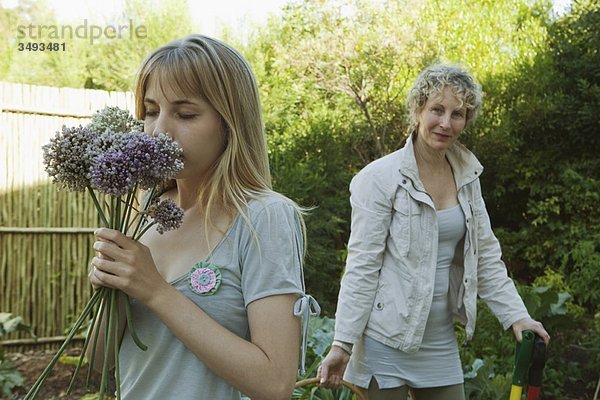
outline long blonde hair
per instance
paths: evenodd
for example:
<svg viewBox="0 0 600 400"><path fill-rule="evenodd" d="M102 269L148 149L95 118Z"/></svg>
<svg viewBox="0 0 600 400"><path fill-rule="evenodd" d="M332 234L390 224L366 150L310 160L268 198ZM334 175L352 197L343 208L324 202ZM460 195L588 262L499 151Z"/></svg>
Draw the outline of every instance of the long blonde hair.
<svg viewBox="0 0 600 400"><path fill-rule="evenodd" d="M155 50L147 56L138 70L135 89L136 115L138 119L144 119L145 111L144 99L148 83L153 76L163 91L166 84L185 93L200 97L208 102L221 115L225 140L225 149L212 167L208 180L200 189L197 202L203 207L206 221L210 223L212 210L217 207L229 215L241 214L249 224L245 211L248 201L272 191L266 136L262 116L260 98L256 81L250 65L240 53L227 44L219 40L196 34L169 43ZM304 221L301 217L303 209L288 199L298 212L305 237Z"/></svg>
<svg viewBox="0 0 600 400"><path fill-rule="evenodd" d="M142 63L138 72L135 90L136 106L136 117L143 120L145 113L144 99L147 85L151 76L155 76L160 85L164 86L163 82L173 85L184 93L192 94L206 100L221 116L223 124L226 144L223 152L213 167L210 176L210 180L199 190L198 201L210 212L211 207L218 203L228 213L239 211L242 205L258 194L272 190L266 140L257 85L250 66L244 58L234 49L221 41L200 35L191 35L182 39L173 41L153 51Z"/></svg>

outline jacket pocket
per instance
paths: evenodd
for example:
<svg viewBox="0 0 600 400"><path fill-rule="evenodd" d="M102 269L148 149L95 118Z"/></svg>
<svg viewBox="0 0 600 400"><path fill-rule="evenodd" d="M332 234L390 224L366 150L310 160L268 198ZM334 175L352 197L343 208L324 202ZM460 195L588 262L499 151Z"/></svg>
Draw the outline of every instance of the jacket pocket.
<svg viewBox="0 0 600 400"><path fill-rule="evenodd" d="M388 247L391 252L403 257L407 257L411 249L411 244L419 241L420 230L420 222L422 210L420 204L412 199L406 190L399 190L394 200L392 211L392 218L390 226L390 239L388 242Z"/></svg>
<svg viewBox="0 0 600 400"><path fill-rule="evenodd" d="M467 225L468 229L469 240L472 251L474 255L478 256L478 221L476 217L476 213L473 202L470 199L468 203L469 205L469 210L470 215L466 215L468 223Z"/></svg>
<svg viewBox="0 0 600 400"><path fill-rule="evenodd" d="M368 323L368 327L374 330L384 336L390 337L397 335L401 325L400 320L402 313L406 314L408 312L399 308L407 308L405 307L399 307L398 300L399 293L395 293L389 282L384 279L380 279Z"/></svg>

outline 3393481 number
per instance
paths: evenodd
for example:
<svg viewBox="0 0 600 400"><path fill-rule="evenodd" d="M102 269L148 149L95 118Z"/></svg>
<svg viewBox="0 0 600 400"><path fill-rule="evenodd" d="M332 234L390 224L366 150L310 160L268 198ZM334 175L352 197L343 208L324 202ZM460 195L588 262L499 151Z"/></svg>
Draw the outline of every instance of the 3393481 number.
<svg viewBox="0 0 600 400"><path fill-rule="evenodd" d="M18 45L18 51L26 51L30 52L43 51L66 51L66 42L59 43L61 42L29 42L25 43L21 42Z"/></svg>

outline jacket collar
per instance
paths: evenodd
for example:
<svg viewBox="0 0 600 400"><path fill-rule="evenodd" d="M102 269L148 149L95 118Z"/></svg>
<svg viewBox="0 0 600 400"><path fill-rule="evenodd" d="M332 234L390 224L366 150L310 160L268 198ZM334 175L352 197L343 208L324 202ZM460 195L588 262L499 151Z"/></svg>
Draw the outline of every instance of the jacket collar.
<svg viewBox="0 0 600 400"><path fill-rule="evenodd" d="M467 184L470 183L479 177L483 171L483 167L473 153L460 143L456 142L448 150L446 154L453 171L458 189ZM415 185L421 186L414 150L412 135L407 138L406 143L401 152L403 156L400 160L400 173L404 175L413 181Z"/></svg>

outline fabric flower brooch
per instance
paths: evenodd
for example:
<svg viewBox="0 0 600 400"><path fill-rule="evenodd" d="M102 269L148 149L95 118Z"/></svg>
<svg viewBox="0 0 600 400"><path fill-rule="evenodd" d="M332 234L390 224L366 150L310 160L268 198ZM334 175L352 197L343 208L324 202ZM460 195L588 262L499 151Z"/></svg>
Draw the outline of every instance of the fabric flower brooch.
<svg viewBox="0 0 600 400"><path fill-rule="evenodd" d="M219 289L221 282L221 273L218 267L211 263L203 261L195 264L192 268L190 276L189 286L194 293L205 296L214 294Z"/></svg>

